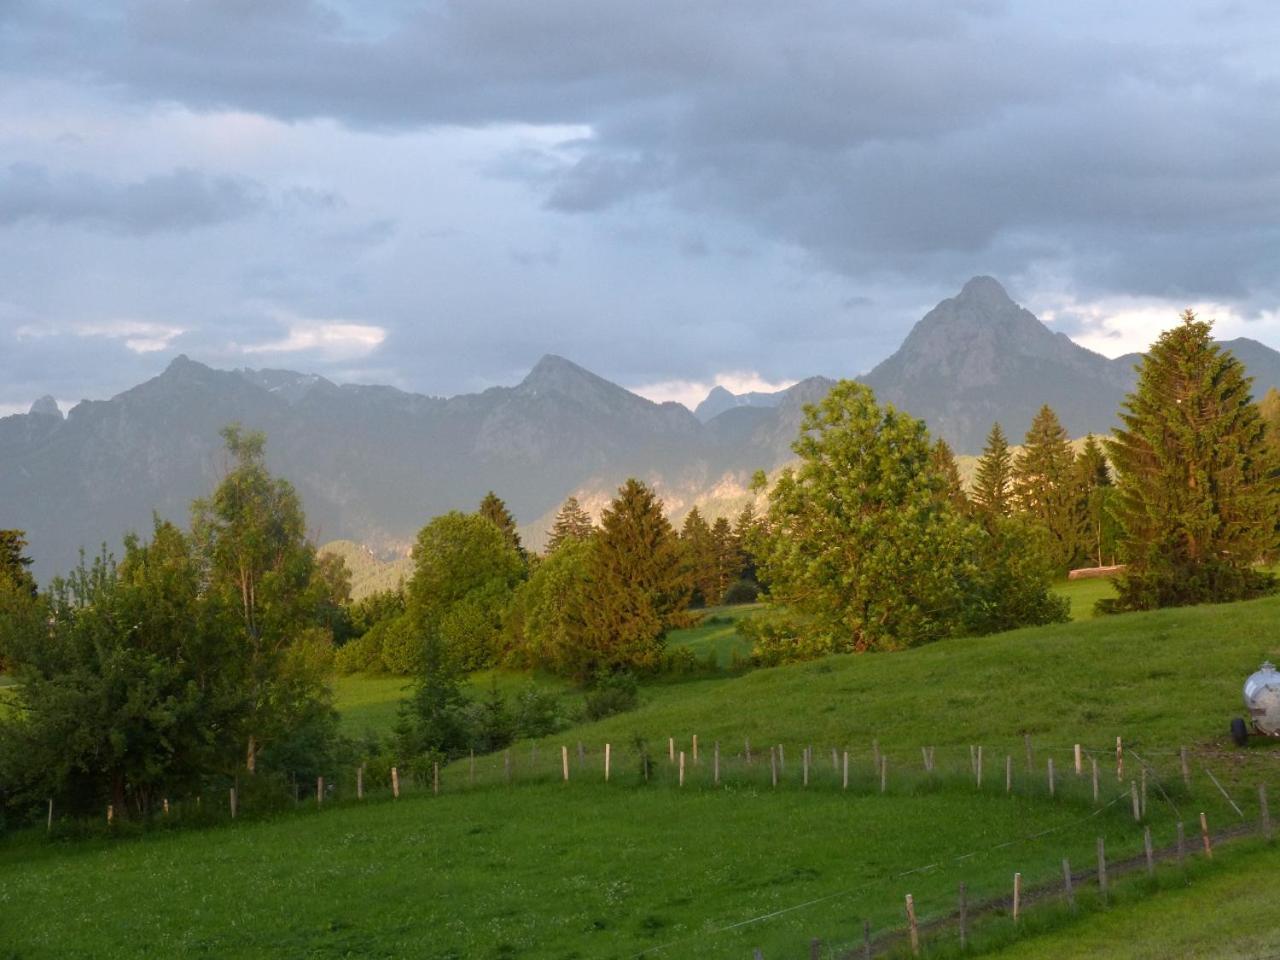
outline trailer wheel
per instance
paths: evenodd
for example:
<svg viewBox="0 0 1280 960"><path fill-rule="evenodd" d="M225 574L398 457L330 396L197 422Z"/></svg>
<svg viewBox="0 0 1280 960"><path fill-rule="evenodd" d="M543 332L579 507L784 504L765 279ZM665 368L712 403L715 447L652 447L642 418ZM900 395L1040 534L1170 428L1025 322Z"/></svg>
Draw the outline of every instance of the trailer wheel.
<svg viewBox="0 0 1280 960"><path fill-rule="evenodd" d="M1248 738L1248 730L1245 722L1241 717L1236 717L1231 720L1230 727L1232 739L1237 746L1243 747L1247 744Z"/></svg>

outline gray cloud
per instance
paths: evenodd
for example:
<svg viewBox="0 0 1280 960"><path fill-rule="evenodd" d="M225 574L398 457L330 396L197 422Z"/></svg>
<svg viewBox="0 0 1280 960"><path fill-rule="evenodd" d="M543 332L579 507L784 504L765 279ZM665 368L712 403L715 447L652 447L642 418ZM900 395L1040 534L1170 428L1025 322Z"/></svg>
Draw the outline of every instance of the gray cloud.
<svg viewBox="0 0 1280 960"><path fill-rule="evenodd" d="M35 164L14 164L0 171L0 224L40 221L58 224L80 223L135 235L195 228L237 219L261 207L264 202L260 189L240 179L223 177L212 178L191 170L178 170L128 183L113 182L85 173L56 173Z"/></svg>

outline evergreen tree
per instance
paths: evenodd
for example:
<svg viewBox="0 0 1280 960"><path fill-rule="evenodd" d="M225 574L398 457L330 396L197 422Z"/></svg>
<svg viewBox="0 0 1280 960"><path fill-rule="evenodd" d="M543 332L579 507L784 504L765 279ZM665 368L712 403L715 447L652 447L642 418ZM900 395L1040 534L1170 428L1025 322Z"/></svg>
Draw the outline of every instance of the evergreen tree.
<svg viewBox="0 0 1280 960"><path fill-rule="evenodd" d="M0 529L0 580L7 580L16 587L28 591L34 596L37 591L37 586L29 571L32 561L25 553L28 544L23 530L11 529L6 530Z"/></svg>
<svg viewBox="0 0 1280 960"><path fill-rule="evenodd" d="M1268 449L1265 424L1250 395L1251 381L1240 362L1212 341L1212 323L1201 321L1188 309L1180 325L1162 334L1142 361L1136 388L1127 398L1120 416L1123 426L1106 446L1119 481L1114 510L1122 528L1128 568L1117 580L1119 609L1141 609L1246 598L1274 590L1274 577L1254 566L1277 547L1276 517L1280 514L1280 493L1274 459Z"/></svg>
<svg viewBox="0 0 1280 960"><path fill-rule="evenodd" d="M1081 521L1079 512L1076 483L1075 460L1067 433L1055 412L1045 404L1035 416L1025 438L1022 450L1013 465L1013 501L1019 511L1048 534L1049 552L1055 567L1061 572L1068 568L1077 551Z"/></svg>
<svg viewBox="0 0 1280 960"><path fill-rule="evenodd" d="M741 574L742 562L732 528L727 518L722 516L716 519L711 528L711 533L714 551L715 592L714 603L723 603L725 594Z"/></svg>
<svg viewBox="0 0 1280 960"><path fill-rule="evenodd" d="M695 605L705 606L717 603L717 557L715 543L711 529L695 505L686 516L680 534L680 548L693 591L691 599Z"/></svg>
<svg viewBox="0 0 1280 960"><path fill-rule="evenodd" d="M1008 516L1011 512L1012 474L1012 459L1007 440L1000 425L997 421L990 430L982 456L978 460L971 499L977 509L989 522L991 518Z"/></svg>
<svg viewBox="0 0 1280 960"><path fill-rule="evenodd" d="M515 519L509 511L504 501L496 495L493 491L489 491L481 501L478 512L483 517L493 523L502 533L504 538L522 559L525 555L517 529Z"/></svg>
<svg viewBox="0 0 1280 960"><path fill-rule="evenodd" d="M743 508L734 522L733 533L735 549L740 561L739 578L753 582L759 582L758 564L756 558L756 542L764 527L763 519L758 515L753 502L748 502Z"/></svg>
<svg viewBox="0 0 1280 960"><path fill-rule="evenodd" d="M589 515L581 506L576 497L570 496L561 507L556 517L548 538L547 553L554 551L568 540L584 540L589 538L595 529Z"/></svg>
<svg viewBox="0 0 1280 960"><path fill-rule="evenodd" d="M972 506L968 497L965 493L957 464L951 446L942 438L937 438L931 452L931 468L943 479L943 495L958 509L963 512L968 512Z"/></svg>
<svg viewBox="0 0 1280 960"><path fill-rule="evenodd" d="M663 512L662 504L650 488L638 480L629 479L602 515L600 530L592 542L592 555L589 562L590 600L584 608L583 670L612 672L629 668L652 669L659 664L668 629L685 624L691 588L682 559L679 539Z"/></svg>
<svg viewBox="0 0 1280 960"><path fill-rule="evenodd" d="M1106 558L1115 556L1115 522L1111 515L1110 503L1114 488L1111 472L1101 445L1093 435L1089 434L1075 462L1078 512L1082 519L1079 554L1084 561L1104 567Z"/></svg>

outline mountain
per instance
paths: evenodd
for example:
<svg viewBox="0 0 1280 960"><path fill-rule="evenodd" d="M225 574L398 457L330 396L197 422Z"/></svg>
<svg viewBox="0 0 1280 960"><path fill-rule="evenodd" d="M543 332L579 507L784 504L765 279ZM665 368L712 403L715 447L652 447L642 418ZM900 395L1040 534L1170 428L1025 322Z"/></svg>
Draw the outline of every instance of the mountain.
<svg viewBox="0 0 1280 960"><path fill-rule="evenodd" d="M773 392L749 392L737 395L722 386L716 385L693 411L695 416L704 423L729 410L740 406L774 408L782 401L783 391Z"/></svg>
<svg viewBox="0 0 1280 960"><path fill-rule="evenodd" d="M68 570L82 546L92 552L103 542L116 549L125 531L146 531L154 514L185 522L191 499L210 493L227 467L218 431L233 420L267 433L267 464L300 490L314 541L351 540L381 557L406 557L417 530L433 516L451 509L473 510L488 489L505 498L529 547L541 548L557 507L570 493L596 513L629 475L654 483L676 521L696 502L711 518L735 513L754 496L748 488L754 470L775 471L789 460L805 404L820 401L835 381L815 376L776 394L711 393L697 414L676 403L653 403L558 356L547 355L518 384L450 398L432 397L381 386L336 384L322 377L285 370L216 370L179 355L160 375L111 399L78 403L64 418L52 398L39 399L28 414L0 418L0 526L27 530L39 578ZM920 320L897 351L864 378L881 398L922 418L960 454L977 453L993 420L1017 442L1042 403L1054 405L1071 435L1107 431L1134 376L1135 356L1109 360L1048 329L988 277L976 277ZM1280 354L1251 339L1227 342L1255 377L1255 395L1280 384Z"/></svg>

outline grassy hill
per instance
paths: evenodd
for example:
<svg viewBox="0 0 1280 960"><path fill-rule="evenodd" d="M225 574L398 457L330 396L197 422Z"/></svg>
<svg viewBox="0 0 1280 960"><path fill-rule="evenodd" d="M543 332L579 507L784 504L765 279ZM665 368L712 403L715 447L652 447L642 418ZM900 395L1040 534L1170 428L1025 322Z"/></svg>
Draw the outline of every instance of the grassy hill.
<svg viewBox="0 0 1280 960"><path fill-rule="evenodd" d="M834 946L854 946L864 917L878 932L901 927L903 895L911 892L924 922L949 914L962 880L975 901L1007 892L1014 870L1031 886L1056 877L1062 856L1087 870L1099 834L1115 861L1141 854L1141 828L1128 813L1128 783L1146 760L1151 794L1145 820L1160 847L1172 844L1175 820L1193 821L1201 809L1220 830L1240 820L1207 776L1212 771L1250 821L1257 815L1256 784L1264 781L1280 797L1276 744L1259 741L1243 752L1227 746L1226 721L1240 710L1239 684L1263 657L1276 655L1280 597L1250 603L1107 618L942 643L898 654L836 657L782 668L649 685L640 709L512 749L516 785L506 788L502 756L480 758L473 787L467 760L442 771L442 792L408 781L398 802L376 781L362 805L341 781L338 803L215 827L52 845L31 834L0 845L0 923L13 956L269 955L474 957L747 957L756 945L770 958L798 956L813 935ZM1155 896L1135 884L1110 910L1029 923L1008 956L1130 956L1148 924L1164 924L1165 956L1230 942L1231 923L1264 906L1258 896L1238 906L1234 899L1276 867L1274 851L1227 848L1184 889L1175 874ZM375 727L388 721L379 681L354 677L344 688L343 709ZM1080 741L1101 764L1101 810L1092 803L1089 780L1071 773L1071 746ZM675 639L701 650L732 642L731 624L712 622ZM1007 915L984 918L978 942L996 947L1015 936ZM666 756L668 736L691 756L684 787ZM830 748L850 750L851 778L847 792L829 758ZM782 743L787 758L775 790L765 750ZM973 782L970 745L986 750L983 789ZM871 764L873 739L888 760L885 793ZM1181 784L1177 747L1192 748L1191 786ZM1126 740L1126 776L1116 780L1114 737ZM723 786L713 787L710 756L721 742ZM612 782L602 782L601 749L614 745ZM937 773L922 771L920 746L935 746ZM571 782L560 783L560 745L570 747ZM806 788L800 757L808 744L817 756ZM1005 794L1004 756L1014 757L1014 794ZM638 759L642 744L655 762L646 785ZM1052 799L1045 779L1050 756L1059 774ZM1183 907L1212 917L1171 921ZM1034 764L1027 770L1022 734L1030 734ZM692 735L700 737L701 762L692 764ZM494 679L513 686L529 679L506 673ZM743 757L745 737L752 741L754 764Z"/></svg>
<svg viewBox="0 0 1280 960"><path fill-rule="evenodd" d="M413 562L409 557L382 558L366 547L351 540L334 540L319 546L319 552L334 554L342 558L351 574L353 600L359 600L373 593L397 588L411 577L413 570Z"/></svg>

